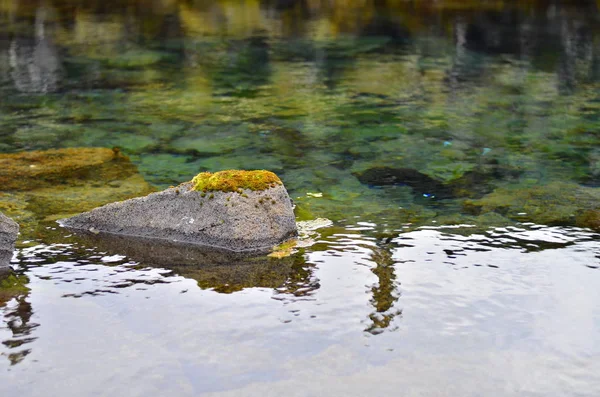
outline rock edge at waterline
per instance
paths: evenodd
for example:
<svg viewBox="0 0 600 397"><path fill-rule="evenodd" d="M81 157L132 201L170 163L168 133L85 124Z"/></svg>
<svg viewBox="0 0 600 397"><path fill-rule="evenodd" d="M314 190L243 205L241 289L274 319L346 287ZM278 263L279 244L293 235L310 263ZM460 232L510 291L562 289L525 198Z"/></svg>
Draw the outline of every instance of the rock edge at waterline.
<svg viewBox="0 0 600 397"><path fill-rule="evenodd" d="M276 175L268 171L245 171L230 170L213 173L201 173L191 181L147 196L109 204L58 222L63 226L72 229L129 236L163 239L176 242L194 244L235 251L269 251L273 246L297 235L297 231L292 202L284 186Z"/></svg>
<svg viewBox="0 0 600 397"><path fill-rule="evenodd" d="M12 258L14 250L14 246L19 230L19 225L10 218L1 213L0 214L0 272L6 271L9 267L10 261Z"/></svg>

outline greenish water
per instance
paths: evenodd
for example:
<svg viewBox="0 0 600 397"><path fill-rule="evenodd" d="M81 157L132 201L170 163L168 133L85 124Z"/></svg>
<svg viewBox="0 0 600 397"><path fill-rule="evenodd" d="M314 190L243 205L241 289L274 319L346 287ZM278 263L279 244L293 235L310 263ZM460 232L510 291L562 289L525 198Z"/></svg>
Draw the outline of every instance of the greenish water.
<svg viewBox="0 0 600 397"><path fill-rule="evenodd" d="M136 256L117 244L97 245L71 237L48 219L62 211L49 194L21 199L4 190L0 207L18 220L30 222L45 207L40 228L24 228L13 263L18 276L2 289L13 291L0 316L0 392L14 396L80 395L233 395L354 396L374 395L481 396L596 396L600 393L598 284L600 207L600 12L595 2L430 2L204 1L0 1L0 154L70 147L117 147L130 158L146 181L160 189L189 180L199 172L233 168L268 169L279 174L295 202L298 221L327 218L334 224L308 232L316 243L283 260L248 264L189 263Z"/></svg>

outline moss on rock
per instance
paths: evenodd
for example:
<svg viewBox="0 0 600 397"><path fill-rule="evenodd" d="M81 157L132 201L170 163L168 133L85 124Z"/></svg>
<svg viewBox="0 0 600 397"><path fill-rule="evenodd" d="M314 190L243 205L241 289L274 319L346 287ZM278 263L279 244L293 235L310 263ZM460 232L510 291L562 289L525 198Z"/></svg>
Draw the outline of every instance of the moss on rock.
<svg viewBox="0 0 600 397"><path fill-rule="evenodd" d="M192 182L194 190L204 192L212 192L216 191L225 192L238 192L241 190L248 189L254 191L260 191L282 184L281 180L272 172L264 170L255 170L251 171L241 170L225 170L214 173L204 172L199 174L193 178Z"/></svg>

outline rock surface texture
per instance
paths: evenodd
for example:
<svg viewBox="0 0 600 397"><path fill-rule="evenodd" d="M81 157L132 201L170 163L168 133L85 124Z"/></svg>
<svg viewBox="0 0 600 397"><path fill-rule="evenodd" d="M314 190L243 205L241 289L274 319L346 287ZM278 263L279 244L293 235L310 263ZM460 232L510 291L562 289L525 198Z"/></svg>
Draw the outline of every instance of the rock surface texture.
<svg viewBox="0 0 600 397"><path fill-rule="evenodd" d="M194 180L166 190L146 196L106 205L76 216L59 221L61 225L68 228L103 233L161 239L183 243L195 244L236 251L265 251L282 242L297 235L295 219L291 200L285 188L277 176L267 171L222 171L214 174L201 173Z"/></svg>
<svg viewBox="0 0 600 397"><path fill-rule="evenodd" d="M0 272L7 269L13 254L15 241L16 241L20 226L11 219L0 213Z"/></svg>

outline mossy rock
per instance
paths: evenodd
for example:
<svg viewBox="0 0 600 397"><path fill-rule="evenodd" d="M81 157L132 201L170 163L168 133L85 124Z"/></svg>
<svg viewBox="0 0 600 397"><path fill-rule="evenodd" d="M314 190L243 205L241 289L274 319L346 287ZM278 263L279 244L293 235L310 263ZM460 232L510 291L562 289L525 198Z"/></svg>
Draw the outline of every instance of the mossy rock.
<svg viewBox="0 0 600 397"><path fill-rule="evenodd" d="M146 195L156 190L139 175L135 166L117 150L102 148L72 148L66 149L27 152L11 154L0 154L0 182L2 186L0 193L0 209L21 224L21 237L25 239L38 234L38 223L43 220L51 220L82 212L112 202Z"/></svg>
<svg viewBox="0 0 600 397"><path fill-rule="evenodd" d="M60 221L61 225L75 231L87 231L94 229L100 233L172 241L177 241L183 244L203 246L237 252L262 252L270 250L273 246L296 236L297 230L291 199L281 181L273 172L263 170L253 171L230 170L213 173L205 172L197 175L193 180L165 190L135 199L112 203Z"/></svg>
<svg viewBox="0 0 600 397"><path fill-rule="evenodd" d="M129 162L129 159L118 151L105 148L69 148L43 151L36 151L7 154L0 154L0 190L5 191L26 191L63 184L73 184L94 179L103 182L126 177L137 173L135 166Z"/></svg>

